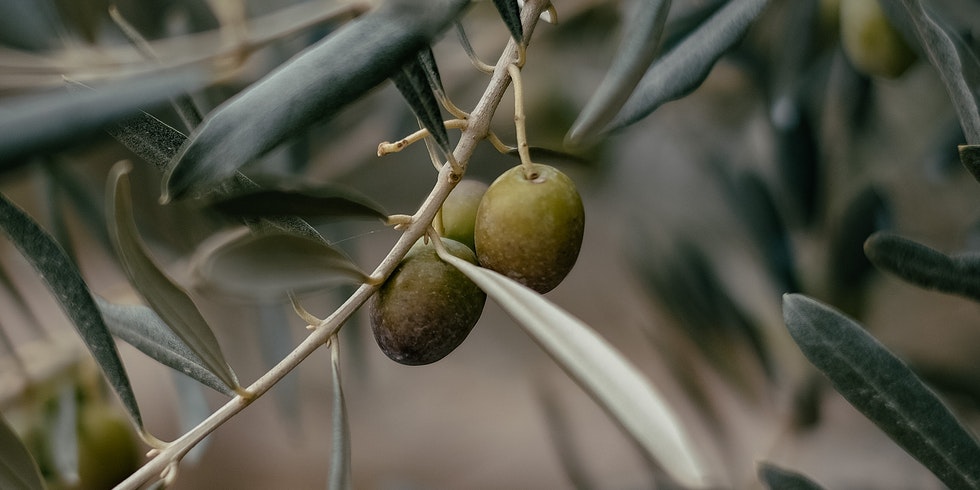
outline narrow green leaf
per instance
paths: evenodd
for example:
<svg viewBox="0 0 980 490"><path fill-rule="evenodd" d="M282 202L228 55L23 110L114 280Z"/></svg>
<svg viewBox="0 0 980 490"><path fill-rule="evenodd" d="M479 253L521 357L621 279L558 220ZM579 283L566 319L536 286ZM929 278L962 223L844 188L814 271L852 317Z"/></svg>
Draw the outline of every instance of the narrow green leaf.
<svg viewBox="0 0 980 490"><path fill-rule="evenodd" d="M186 135L146 112L141 112L136 115L126 119L118 124L107 127L107 132L124 146L148 163L152 164L159 171L164 172L180 148L187 139Z"/></svg>
<svg viewBox="0 0 980 490"><path fill-rule="evenodd" d="M418 56L403 65L401 69L392 74L391 79L418 119L434 138L444 153L448 154L451 150L448 134L444 124L439 103L432 89L428 72L422 64Z"/></svg>
<svg viewBox="0 0 980 490"><path fill-rule="evenodd" d="M332 444L328 490L344 490L352 488L352 479L350 462L351 458L351 449L350 432L345 400L341 382L339 348L339 338L335 336L329 341L331 358L331 374L333 390L332 421Z"/></svg>
<svg viewBox="0 0 980 490"><path fill-rule="evenodd" d="M873 185L868 185L862 189L852 198L839 218L835 220L837 224L833 228L827 262L828 279L832 292L831 302L849 314L857 316L862 310L866 286L874 268L865 255L863 245L874 232L890 227L891 217L890 209L883 193Z"/></svg>
<svg viewBox="0 0 980 490"><path fill-rule="evenodd" d="M425 72L429 83L433 91L440 97L444 97L445 93L436 61L431 46L427 46L418 52L417 58Z"/></svg>
<svg viewBox="0 0 980 490"><path fill-rule="evenodd" d="M967 143L974 145L980 144L980 111L975 90L980 81L980 61L968 45L950 27L931 15L920 0L882 0L882 6L892 15L899 14L896 4L900 3L905 9L899 25L907 19L911 21L916 39L925 52L930 62L936 69L946 88L960 121Z"/></svg>
<svg viewBox="0 0 980 490"><path fill-rule="evenodd" d="M0 415L0 488L15 490L43 490L45 487L37 464L26 447L2 415Z"/></svg>
<svg viewBox="0 0 980 490"><path fill-rule="evenodd" d="M65 381L59 386L57 398L48 419L50 430L46 433L49 439L48 446L54 470L60 481L64 482L71 486L78 485L79 479L78 401L76 395L76 389L73 382Z"/></svg>
<svg viewBox="0 0 980 490"><path fill-rule="evenodd" d="M509 30L514 41L519 44L523 42L523 28L520 16L520 7L517 0L494 0L494 3L502 19Z"/></svg>
<svg viewBox="0 0 980 490"><path fill-rule="evenodd" d="M752 171L745 171L736 177L731 188L731 200L759 249L767 259L767 264L778 291L795 292L800 290L795 256L789 233L782 214L769 187L758 174Z"/></svg>
<svg viewBox="0 0 980 490"><path fill-rule="evenodd" d="M142 419L133 391L113 340L80 272L61 247L25 213L0 194L0 229L29 261L55 297L64 313L70 320L103 372L110 385L119 397L135 424L142 429Z"/></svg>
<svg viewBox="0 0 980 490"><path fill-rule="evenodd" d="M701 247L689 240L679 240L670 249L643 257L637 264L645 284L664 310L675 318L679 327L694 343L706 361L747 400L761 400L765 392L759 373L773 374L770 356L758 328L721 279L718 272Z"/></svg>
<svg viewBox="0 0 980 490"><path fill-rule="evenodd" d="M812 224L823 203L820 202L825 162L821 143L818 139L819 124L813 112L802 103L798 104L787 100L781 109L789 114L774 116L786 120L774 125L776 142L776 156L778 175L784 186L789 189L788 215L798 223L805 226ZM854 120L849 118L845 124L852 124ZM853 98L859 98L857 93Z"/></svg>
<svg viewBox="0 0 980 490"><path fill-rule="evenodd" d="M237 378L223 356L216 338L205 320L187 293L160 269L150 256L139 236L132 210L128 174L130 166L126 161L114 166L110 174L107 192L107 214L110 224L110 235L116 251L127 277L143 298L174 332L228 388L235 390L240 388Z"/></svg>
<svg viewBox="0 0 980 490"><path fill-rule="evenodd" d="M367 275L340 250L326 243L295 235L279 233L254 233L242 228L228 232L219 233L202 245L191 260L192 268L197 279L202 286L214 287L224 292L252 299L282 299L288 291L305 292L352 281L362 283L367 280Z"/></svg>
<svg viewBox="0 0 980 490"><path fill-rule="evenodd" d="M568 139L573 142L579 142L594 134L612 119L624 104L658 53L661 43L665 23L671 4L671 0L633 0L623 18L624 33L613 61L603 80L577 118L568 133Z"/></svg>
<svg viewBox="0 0 980 490"><path fill-rule="evenodd" d="M769 490L820 490L823 488L804 475L800 473L784 469L767 462L762 462L758 464L758 475L760 482L764 484Z"/></svg>
<svg viewBox="0 0 980 490"><path fill-rule="evenodd" d="M654 63L640 81L637 87L620 112L606 130L617 130L633 124L651 113L662 104L681 97L692 91L704 81L716 61L737 42L741 39L748 28L768 4L769 0L731 0L676 46Z"/></svg>
<svg viewBox="0 0 980 490"><path fill-rule="evenodd" d="M971 255L952 257L909 239L885 232L876 232L864 244L865 254L877 268L890 272L921 287L967 297L980 302L980 258Z"/></svg>
<svg viewBox="0 0 980 490"><path fill-rule="evenodd" d="M188 138L182 133L149 114L142 112L141 113L119 124L108 128L108 132L123 145L162 172L165 172L172 158L176 155L179 148ZM299 218L291 216L282 216L274 218L251 220L245 223L257 229L274 228L285 232L298 234L323 241L322 237L310 224ZM239 172L235 172L233 179L218 188L219 194L234 194L259 190L260 186Z"/></svg>
<svg viewBox="0 0 980 490"><path fill-rule="evenodd" d="M295 188L257 188L231 194L217 198L210 206L223 213L241 218L275 218L290 216L313 220L358 218L385 220L388 214L381 206L368 197L348 187L334 184L318 184Z"/></svg>
<svg viewBox="0 0 980 490"><path fill-rule="evenodd" d="M827 306L801 295L784 295L783 304L784 319L792 336L810 362L828 377L838 392L911 455L918 460L952 489L980 489L980 447L975 439L931 390L898 358L869 334L863 327Z"/></svg>
<svg viewBox="0 0 980 490"><path fill-rule="evenodd" d="M980 145L960 145L958 148L959 157L962 164L974 177L980 183Z"/></svg>
<svg viewBox="0 0 980 490"><path fill-rule="evenodd" d="M140 108L165 102L173 94L199 87L207 81L199 70L166 71L105 84L96 90L52 92L9 99L0 105L0 171L10 169L23 159L35 154L50 154L74 144L87 141L98 134L103 127L137 112Z"/></svg>
<svg viewBox="0 0 980 490"><path fill-rule="evenodd" d="M698 453L685 432L681 422L663 397L635 366L588 326L532 290L496 272L476 266L449 254L440 254L441 258L460 270L492 298L577 382L619 423L651 459L662 465L667 472L681 484L697 487L705 486L708 475Z"/></svg>
<svg viewBox="0 0 980 490"><path fill-rule="evenodd" d="M193 188L206 188L233 175L238 168L319 121L327 118L388 78L413 58L453 21L469 2L465 0L444 0L428 2L389 1L378 9L351 22L236 96L211 113L183 147L164 178L162 200L182 198Z"/></svg>
<svg viewBox="0 0 980 490"><path fill-rule="evenodd" d="M120 305L109 302L96 295L95 299L112 334L139 350L151 358L221 393L230 396L235 395L225 384L206 367L199 357L178 337L173 332L154 311L144 305Z"/></svg>

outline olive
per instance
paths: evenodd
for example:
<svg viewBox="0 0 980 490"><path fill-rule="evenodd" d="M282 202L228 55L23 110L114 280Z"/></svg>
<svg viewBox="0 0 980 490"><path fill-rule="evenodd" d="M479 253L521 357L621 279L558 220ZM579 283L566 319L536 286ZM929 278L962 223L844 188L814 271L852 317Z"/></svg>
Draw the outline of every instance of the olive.
<svg viewBox="0 0 980 490"><path fill-rule="evenodd" d="M424 365L440 360L461 344L481 316L487 295L456 268L440 259L434 246L420 240L412 248L372 298L369 307L373 334L381 350L391 359L404 365ZM467 247L457 241L443 238L442 243L450 254L476 264L475 254Z"/></svg>
<svg viewBox="0 0 980 490"><path fill-rule="evenodd" d="M840 24L840 33L844 52L854 67L860 71L869 75L888 78L894 78L904 73L916 58L916 54L886 17L878 0L845 0L839 4Z"/></svg>
<svg viewBox="0 0 980 490"><path fill-rule="evenodd" d="M475 218L480 201L488 186L483 182L467 179L459 182L447 198L442 207L442 216L443 236L461 243L474 250L474 234Z"/></svg>
<svg viewBox="0 0 980 490"><path fill-rule="evenodd" d="M499 272L541 293L549 292L563 280L575 264L581 247L584 231L584 206L572 180L554 167L533 163L529 172L522 166L515 167L503 173L489 187L480 203L477 213L474 236L477 256L481 266Z"/></svg>
<svg viewBox="0 0 980 490"><path fill-rule="evenodd" d="M127 420L110 405L106 403L92 403L82 405L79 412L78 442L79 446L79 469L80 489L100 489L111 488L121 482L139 467L139 452L133 431Z"/></svg>

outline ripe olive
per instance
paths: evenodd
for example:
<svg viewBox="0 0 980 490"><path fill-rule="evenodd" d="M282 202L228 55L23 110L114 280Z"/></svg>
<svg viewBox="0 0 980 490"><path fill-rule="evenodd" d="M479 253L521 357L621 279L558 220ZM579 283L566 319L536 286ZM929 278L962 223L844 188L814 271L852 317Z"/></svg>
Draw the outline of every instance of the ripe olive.
<svg viewBox="0 0 980 490"><path fill-rule="evenodd" d="M541 293L549 291L558 285L570 271L577 260L584 234L584 208L579 194L570 178L553 167L541 164L532 164L533 172L526 176L524 167L515 167L500 175L489 187L480 203L476 219L474 237L477 255L480 265L503 274Z"/></svg>
<svg viewBox="0 0 980 490"><path fill-rule="evenodd" d="M474 250L474 227L477 210L482 197L488 186L483 182L467 179L459 182L447 198L442 207L442 216L443 236L461 243Z"/></svg>
<svg viewBox="0 0 980 490"><path fill-rule="evenodd" d="M840 22L840 32L843 49L848 58L857 69L869 75L891 78L901 75L916 60L916 54L906 43L902 36L887 19L878 0L845 0L839 4Z"/></svg>
<svg viewBox="0 0 980 490"><path fill-rule="evenodd" d="M372 299L369 308L374 337L382 351L394 361L408 365L422 365L434 362L446 356L462 343L480 317L486 300L486 294L457 269L439 258L433 245L420 241L412 248ZM442 242L449 253L472 263L477 264L475 254L464 245L453 240L443 238Z"/></svg>

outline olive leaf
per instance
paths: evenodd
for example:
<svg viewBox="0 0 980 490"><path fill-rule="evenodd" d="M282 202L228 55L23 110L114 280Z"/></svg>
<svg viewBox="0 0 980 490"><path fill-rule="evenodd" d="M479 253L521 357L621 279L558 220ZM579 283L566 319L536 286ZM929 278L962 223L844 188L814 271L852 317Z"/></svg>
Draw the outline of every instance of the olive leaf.
<svg viewBox="0 0 980 490"><path fill-rule="evenodd" d="M532 290L496 272L476 266L446 253L439 256L467 276L492 298L576 381L614 418L637 443L647 456L658 463L680 484L698 487L705 485L708 476L702 459L686 433L680 420L663 397L635 366L587 325Z"/></svg>
<svg viewBox="0 0 980 490"><path fill-rule="evenodd" d="M341 382L339 348L339 338L335 335L330 339L331 375L333 390L332 419L332 443L330 469L328 485L329 490L344 490L352 488L352 481L350 461L351 457L351 450L350 431L344 395Z"/></svg>
<svg viewBox="0 0 980 490"><path fill-rule="evenodd" d="M814 52L820 19L820 0L801 0L788 5L780 14L778 33L779 45L775 47L775 53L773 64L770 111L770 118L777 129L785 130L786 126L794 124L805 99L809 94L805 83L808 76L812 71L810 66L815 58Z"/></svg>
<svg viewBox="0 0 980 490"><path fill-rule="evenodd" d="M833 309L803 295L793 294L783 296L783 314L789 332L809 361L828 377L838 392L904 449L931 471L951 489L980 488L980 447L972 434L962 426L937 396L897 357L875 339L861 326Z"/></svg>
<svg viewBox="0 0 980 490"><path fill-rule="evenodd" d="M63 381L58 388L57 397L52 401L54 405L46 417L47 426L51 428L46 434L48 438L47 445L53 468L59 479L69 485L77 485L79 481L78 413L79 407L74 383L69 381Z"/></svg>
<svg viewBox="0 0 980 490"><path fill-rule="evenodd" d="M830 241L827 261L828 281L833 295L831 301L845 312L856 316L862 311L865 287L874 269L864 252L864 244L871 235L880 230L890 227L891 221L890 208L884 194L873 185L868 185L859 191L850 201L834 225Z"/></svg>
<svg viewBox="0 0 980 490"><path fill-rule="evenodd" d="M520 16L520 12L521 8L518 3L518 0L494 0L494 4L504 22L509 30L514 41L519 44L523 42L523 28Z"/></svg>
<svg viewBox="0 0 980 490"><path fill-rule="evenodd" d="M605 130L617 130L633 124L651 113L662 104L683 96L692 91L704 81L716 61L732 46L741 39L752 22L768 4L769 0L729 0L727 4L660 58L649 68L620 112Z"/></svg>
<svg viewBox="0 0 980 490"><path fill-rule="evenodd" d="M37 464L26 447L5 419L0 413L0 487L7 489L43 490L45 487Z"/></svg>
<svg viewBox="0 0 980 490"><path fill-rule="evenodd" d="M367 275L340 250L326 243L296 235L280 233L253 233L244 227L234 230L217 234L201 245L190 261L197 282L203 287L214 287L224 292L252 299L281 299L289 291L308 291L322 288L342 282L367 282Z"/></svg>
<svg viewBox="0 0 980 490"><path fill-rule="evenodd" d="M156 361L177 371L225 395L233 396L233 392L214 374L204 364L201 360L164 322L152 309L142 305L123 305L112 303L96 295L95 299L112 334L134 347Z"/></svg>
<svg viewBox="0 0 980 490"><path fill-rule="evenodd" d="M447 131L444 125L439 102L434 93L429 73L417 55L416 57L402 66L399 70L392 74L391 79L418 119L434 138L445 155L452 151Z"/></svg>
<svg viewBox="0 0 980 490"><path fill-rule="evenodd" d="M326 183L293 187L281 186L274 188L258 187L228 194L215 198L210 206L222 213L242 218L273 218L292 216L312 220L347 218L353 218L385 220L388 214L380 205L370 198L346 186Z"/></svg>
<svg viewBox="0 0 980 490"><path fill-rule="evenodd" d="M38 154L50 154L74 144L88 141L100 132L103 127L137 112L140 108L165 102L171 95L202 86L207 81L203 71L186 69L155 72L151 74L107 83L94 90L60 91L7 99L0 106L0 171L9 170L26 158Z"/></svg>
<svg viewBox="0 0 980 490"><path fill-rule="evenodd" d="M894 274L921 287L964 296L980 302L980 256L950 256L909 239L887 232L877 232L867 239L864 245L865 254L876 267Z"/></svg>
<svg viewBox="0 0 980 490"><path fill-rule="evenodd" d="M23 211L0 194L0 229L31 264L57 300L62 310L70 320L135 424L142 429L142 420L136 399L112 337L78 268L51 236L47 233Z"/></svg>
<svg viewBox="0 0 980 490"><path fill-rule="evenodd" d="M759 249L764 256L772 277L776 281L778 290L796 293L800 288L800 282L797 273L795 256L789 232L771 191L761 177L755 172L747 171L735 177L731 191L731 200Z"/></svg>
<svg viewBox="0 0 980 490"><path fill-rule="evenodd" d="M202 360L203 364L229 388L236 390L240 388L237 378L225 360L216 338L194 303L185 291L163 272L150 256L138 233L132 208L128 175L130 168L129 162L122 162L114 166L110 174L106 200L107 214L110 224L110 234L116 253L129 280L143 298L183 342Z"/></svg>
<svg viewBox="0 0 980 490"><path fill-rule="evenodd" d="M959 145L958 148L959 157L962 164L979 183L980 181L980 145Z"/></svg>
<svg viewBox="0 0 980 490"><path fill-rule="evenodd" d="M179 148L187 139L184 134L149 114L142 112L118 124L108 128L108 132L117 140L138 156L164 173L172 158L176 155ZM300 218L293 216L278 216L256 220L246 220L246 224L257 229L273 228L285 232L306 236L313 239L325 241L316 229ZM220 195L234 195L258 190L261 186L237 171L233 178L217 189Z"/></svg>
<svg viewBox="0 0 980 490"><path fill-rule="evenodd" d="M803 474L785 469L768 462L762 462L758 464L758 475L760 482L764 484L769 490L821 490L822 487Z"/></svg>
<svg viewBox="0 0 980 490"><path fill-rule="evenodd" d="M690 338L697 339L696 346L710 365L748 400L760 400L764 395L759 383L761 373L772 374L771 360L760 332L742 306L732 296L719 276L715 267L701 247L683 238L664 254L652 254L639 264L645 284L668 313L674 317Z"/></svg>
<svg viewBox="0 0 980 490"><path fill-rule="evenodd" d="M975 89L980 82L980 61L968 45L949 26L945 25L928 11L920 0L881 0L882 7L892 17L897 17L899 25L911 23L917 41L938 73L945 86L959 118L968 144L975 145L980 144L980 110ZM899 3L904 9L898 8Z"/></svg>
<svg viewBox="0 0 980 490"><path fill-rule="evenodd" d="M237 169L320 120L327 118L391 76L407 62L411 60L455 19L469 2L465 0L444 0L423 3L390 1L374 11L351 22L231 99L207 116L183 146L164 178L162 200L183 198L193 187L201 189L232 176Z"/></svg>
<svg viewBox="0 0 980 490"><path fill-rule="evenodd" d="M143 111L117 124L106 128L107 132L125 147L158 170L164 172L172 159L187 139L186 135L155 117Z"/></svg>
<svg viewBox="0 0 980 490"><path fill-rule="evenodd" d="M671 4L671 0L633 0L623 18L624 33L617 50L617 54L603 80L577 118L568 133L568 139L573 142L581 141L600 129L614 117L626 101L659 51L666 20Z"/></svg>
<svg viewBox="0 0 980 490"><path fill-rule="evenodd" d="M431 46L427 46L417 53L418 61L424 70L430 86L437 96L441 98L445 97L445 93L441 78L435 58Z"/></svg>

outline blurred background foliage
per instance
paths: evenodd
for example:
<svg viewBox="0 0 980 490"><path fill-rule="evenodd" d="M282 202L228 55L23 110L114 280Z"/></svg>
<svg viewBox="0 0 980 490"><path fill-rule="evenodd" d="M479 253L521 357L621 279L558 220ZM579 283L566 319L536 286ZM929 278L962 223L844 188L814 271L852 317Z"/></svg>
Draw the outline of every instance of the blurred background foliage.
<svg viewBox="0 0 980 490"><path fill-rule="evenodd" d="M966 424L976 428L980 395L978 305L966 299L927 291L875 271L864 255L863 243L874 231L891 230L950 253L978 247L978 188L954 151L965 140L941 79L913 44L900 68L871 68L844 49L842 13L853 0L774 0L696 91L626 128L584 145L566 146L564 137L615 57L626 1L560 0L558 24L538 26L524 71L530 144L572 154L544 156L578 182L588 213L585 243L576 269L549 297L592 326L646 372L670 398L721 476L735 486L754 486L757 460L803 472L828 488L941 488L940 482L851 407L805 361L785 330L780 294L798 291L835 306L859 321L930 383ZM357 488L643 488L665 483L611 420L491 304L467 342L444 361L417 369L393 365L375 348L362 314L344 329L346 392L353 439L353 480ZM161 175L104 132L95 130L59 148L3 160L0 191L28 211L71 252L93 292L122 304L137 301L112 257L101 203L109 167L123 158L136 160L132 176L140 233L179 281L189 285L188 259L202 241L226 224L194 203L158 204ZM330 446L328 356L309 359L264 398L219 430L196 460L183 466L177 488L311 488L324 484ZM378 159L375 148L417 130L415 118L392 84L386 84L243 170L295 181L339 183L369 196L393 213L413 213L435 176L421 145ZM140 59L109 15L109 1L6 2L0 13L0 104L14 104L27 96L62 92L64 76L93 86L124 74ZM3 414L25 431L37 423L65 380L89 379L85 352L69 339L68 325L24 259L4 240L0 245L0 325L13 354L63 358L50 383L24 388L9 361L3 370ZM283 303L259 303L197 289L194 296L241 380L257 378L303 337L303 324ZM173 39L158 55L164 64L220 51L219 18L207 1L117 1L118 13L148 40ZM168 440L202 412L187 408L189 397L214 407L223 400L215 392L193 395L166 369L126 345L120 347L149 429ZM281 36L254 52L225 80L194 88L194 102L204 114L341 24L339 18ZM448 96L465 110L481 97L487 77L473 68L451 30L433 46ZM384 257L397 233L374 222L341 222L317 227L368 271ZM494 60L509 34L490 2L476 2L461 19L477 54ZM283 25L303 25L304 14L336 7L333 2L245 1L248 18L276 15ZM930 5L973 49L980 20L975 2L941 0ZM665 33L669 46L723 1L674 0ZM488 182L518 161L483 144L470 163L468 176ZM166 101L191 80L162 85L145 110L182 132L188 129ZM326 316L350 291L341 287L302 296L313 313ZM491 127L504 141L515 142L512 105L506 97ZM104 392L86 380L77 404ZM31 16L1 15L34 5Z"/></svg>

